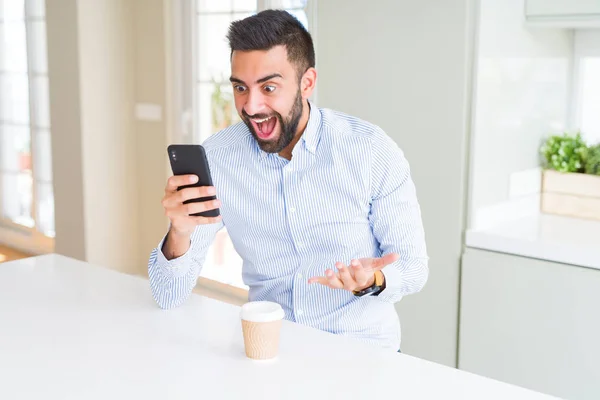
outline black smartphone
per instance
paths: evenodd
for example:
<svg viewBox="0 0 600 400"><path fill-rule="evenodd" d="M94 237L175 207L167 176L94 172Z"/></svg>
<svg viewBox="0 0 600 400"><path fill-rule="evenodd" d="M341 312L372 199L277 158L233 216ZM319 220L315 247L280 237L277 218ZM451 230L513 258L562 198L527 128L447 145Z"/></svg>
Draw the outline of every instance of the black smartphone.
<svg viewBox="0 0 600 400"><path fill-rule="evenodd" d="M187 175L189 174L198 176L198 183L178 187L178 190L190 187L213 186L213 184L208 162L204 148L200 145L194 144L174 144L167 147L171 168L174 175ZM220 215L219 209L215 209L193 214L193 216L216 217ZM216 199L216 196L203 197L184 201L184 205L191 202L202 202Z"/></svg>

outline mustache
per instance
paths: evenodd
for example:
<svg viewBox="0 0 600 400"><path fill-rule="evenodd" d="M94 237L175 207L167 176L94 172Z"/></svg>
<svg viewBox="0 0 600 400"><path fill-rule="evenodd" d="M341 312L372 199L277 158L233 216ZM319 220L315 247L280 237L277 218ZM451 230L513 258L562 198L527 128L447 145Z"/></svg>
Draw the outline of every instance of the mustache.
<svg viewBox="0 0 600 400"><path fill-rule="evenodd" d="M246 119L252 119L250 118L259 119L263 119L273 117L277 117L278 115L279 114L275 113L271 115L259 113L260 114L251 115L247 114L245 110L243 108L242 111L242 116Z"/></svg>

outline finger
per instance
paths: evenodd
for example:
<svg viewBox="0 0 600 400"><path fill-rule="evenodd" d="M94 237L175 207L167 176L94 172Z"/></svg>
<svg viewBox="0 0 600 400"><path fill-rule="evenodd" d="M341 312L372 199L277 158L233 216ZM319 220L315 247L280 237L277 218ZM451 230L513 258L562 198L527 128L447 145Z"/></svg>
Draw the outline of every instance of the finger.
<svg viewBox="0 0 600 400"><path fill-rule="evenodd" d="M183 205L187 210L186 211L187 215L190 215L198 213L216 209L220 207L221 203L218 199L214 200L201 202L194 202Z"/></svg>
<svg viewBox="0 0 600 400"><path fill-rule="evenodd" d="M192 187L183 189L178 192L172 196L177 198L178 202L182 203L185 201L193 199L211 196L215 195L216 191L214 187L210 186L204 186L202 187Z"/></svg>
<svg viewBox="0 0 600 400"><path fill-rule="evenodd" d="M188 216L194 214L219 208L221 204L219 200L215 200L202 202L194 202L185 204L181 204L180 206L168 208L166 212L167 216L172 218L182 216Z"/></svg>
<svg viewBox="0 0 600 400"><path fill-rule="evenodd" d="M367 282L370 278L374 271L365 269L362 265L358 260L351 260L351 267L354 274L354 278L358 287L363 287Z"/></svg>
<svg viewBox="0 0 600 400"><path fill-rule="evenodd" d="M344 287L343 283L339 278L331 269L327 269L325 274L327 278L328 282L328 286L335 289L341 289Z"/></svg>
<svg viewBox="0 0 600 400"><path fill-rule="evenodd" d="M372 266L373 270L380 270L386 266L398 260L400 256L396 253L389 253L382 257L374 259L373 262Z"/></svg>
<svg viewBox="0 0 600 400"><path fill-rule="evenodd" d="M198 181L198 177L195 175L174 175L167 180L167 184L165 190L167 192L176 192L178 187L187 185L195 183Z"/></svg>
<svg viewBox="0 0 600 400"><path fill-rule="evenodd" d="M317 283L323 285L328 286L328 281L327 277L323 276L319 276L317 277L313 277L309 278L308 283L311 284Z"/></svg>
<svg viewBox="0 0 600 400"><path fill-rule="evenodd" d="M210 224L214 224L219 222L220 220L221 222L222 216L220 215L216 217L210 217L196 216L192 217L196 225Z"/></svg>
<svg viewBox="0 0 600 400"><path fill-rule="evenodd" d="M163 199L162 204L164 208L174 208L179 206L183 203L189 200L201 198L210 196L215 194L215 189L211 185L206 187L192 187L183 189L179 191L172 192L168 192Z"/></svg>
<svg viewBox="0 0 600 400"><path fill-rule="evenodd" d="M350 291L354 290L358 286L355 280L350 273L347 267L341 262L337 262L336 267L338 270L339 279L340 279L343 285L343 288Z"/></svg>
<svg viewBox="0 0 600 400"><path fill-rule="evenodd" d="M331 270L329 268L326 272L326 276L311 277L308 281L309 284L313 284L315 283L323 285L331 288L338 289L343 289L343 284L337 277L335 273Z"/></svg>

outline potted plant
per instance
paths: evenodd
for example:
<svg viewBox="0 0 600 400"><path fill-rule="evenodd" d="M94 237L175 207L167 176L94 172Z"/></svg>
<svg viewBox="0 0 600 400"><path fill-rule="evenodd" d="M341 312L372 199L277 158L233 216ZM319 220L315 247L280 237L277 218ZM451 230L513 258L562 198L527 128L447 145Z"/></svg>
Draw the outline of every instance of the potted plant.
<svg viewBox="0 0 600 400"><path fill-rule="evenodd" d="M584 169L586 174L588 174L600 176L600 144L590 147L586 152Z"/></svg>
<svg viewBox="0 0 600 400"><path fill-rule="evenodd" d="M542 180L541 211L545 213L600 220L600 145L588 147L579 133L573 135L565 134L551 136L546 140L541 149L544 165Z"/></svg>

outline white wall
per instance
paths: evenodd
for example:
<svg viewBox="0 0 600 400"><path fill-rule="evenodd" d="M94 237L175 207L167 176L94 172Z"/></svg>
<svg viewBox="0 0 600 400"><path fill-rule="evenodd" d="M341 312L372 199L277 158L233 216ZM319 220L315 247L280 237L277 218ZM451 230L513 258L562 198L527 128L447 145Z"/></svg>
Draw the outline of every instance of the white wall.
<svg viewBox="0 0 600 400"><path fill-rule="evenodd" d="M50 111L51 125L52 164L55 211L55 252L83 260L86 256L85 245L86 241L84 211L82 138L80 113L81 109L80 97L78 52L78 35L77 0L47 0L46 7Z"/></svg>
<svg viewBox="0 0 600 400"><path fill-rule="evenodd" d="M540 162L539 151L543 138L550 134L563 132L567 123L573 43L572 33L566 30L525 28L523 21L524 0L481 0L478 44L477 77L474 111L471 192L472 228L484 224L481 209L487 206L494 206L509 200L509 185L511 174L538 167Z"/></svg>
<svg viewBox="0 0 600 400"><path fill-rule="evenodd" d="M131 2L119 0L78 1L80 84L82 119L82 150L83 160L87 261L94 263L132 272L135 265L139 247L137 182L136 177L137 150L133 130L132 110L134 93L131 19Z"/></svg>
<svg viewBox="0 0 600 400"><path fill-rule="evenodd" d="M430 261L429 281L421 293L404 298L398 305L403 331L402 351L410 354L454 366L456 361L459 265L461 251L464 210L467 141L466 136L469 107L470 62L474 1L462 0L415 1L411 0L380 0L373 4L360 0L317 1L317 39L318 105L350 113L380 125L401 147L410 163L422 209Z"/></svg>
<svg viewBox="0 0 600 400"><path fill-rule="evenodd" d="M145 273L149 253L164 233L167 225L160 203L167 176L166 152L167 124L165 119L155 122L134 120L134 103L139 102L158 104L163 110L167 109L167 84L166 73L167 57L165 18L166 0L47 0L48 46L56 227L55 252L130 273Z"/></svg>

